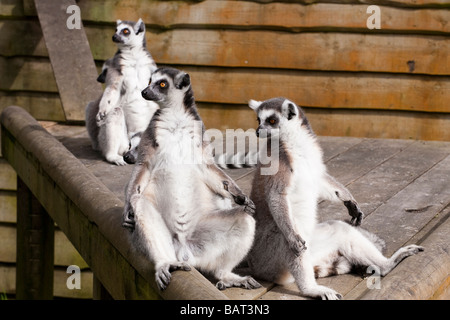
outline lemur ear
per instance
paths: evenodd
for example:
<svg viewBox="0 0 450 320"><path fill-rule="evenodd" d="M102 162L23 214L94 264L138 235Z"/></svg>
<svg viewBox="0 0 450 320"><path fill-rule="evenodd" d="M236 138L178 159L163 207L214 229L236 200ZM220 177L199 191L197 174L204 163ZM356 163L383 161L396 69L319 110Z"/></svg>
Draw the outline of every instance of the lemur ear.
<svg viewBox="0 0 450 320"><path fill-rule="evenodd" d="M282 112L288 120L290 120L296 117L298 117L299 111L297 106L292 102L288 100L285 100L283 103L282 108Z"/></svg>
<svg viewBox="0 0 450 320"><path fill-rule="evenodd" d="M182 72L176 76L174 83L176 88L178 89L182 89L190 85L190 78L189 74Z"/></svg>
<svg viewBox="0 0 450 320"><path fill-rule="evenodd" d="M262 103L261 101L257 101L250 99L252 100L249 100L248 104L250 108L256 111Z"/></svg>
<svg viewBox="0 0 450 320"><path fill-rule="evenodd" d="M106 82L106 78L108 69L106 67L105 70L104 68L98 77L97 76L97 81L101 83L105 83Z"/></svg>
<svg viewBox="0 0 450 320"><path fill-rule="evenodd" d="M145 24L140 17L139 19L135 25L134 28L135 34L139 34L140 32L144 32L145 30Z"/></svg>
<svg viewBox="0 0 450 320"><path fill-rule="evenodd" d="M116 22L116 24L117 26L121 24L122 22L122 20L118 19Z"/></svg>

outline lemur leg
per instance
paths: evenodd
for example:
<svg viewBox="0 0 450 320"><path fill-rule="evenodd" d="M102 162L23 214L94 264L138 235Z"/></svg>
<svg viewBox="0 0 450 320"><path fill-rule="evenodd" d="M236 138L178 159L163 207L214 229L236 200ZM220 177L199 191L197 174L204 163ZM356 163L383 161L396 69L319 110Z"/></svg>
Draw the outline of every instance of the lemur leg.
<svg viewBox="0 0 450 320"><path fill-rule="evenodd" d="M105 123L101 125L99 133L99 144L103 154L108 162L118 165L125 165L126 163L123 158L123 154L127 151L129 143L127 138L125 121L124 114L121 108L117 107L106 115Z"/></svg>
<svg viewBox="0 0 450 320"><path fill-rule="evenodd" d="M257 288L262 286L250 276L241 276L231 272L245 257L252 246L255 229L255 220L240 207L227 210L221 210L211 213L201 220L192 235L187 239L188 247L192 254L193 265L204 271L211 272L218 280L216 287L222 290L229 287L243 287L249 289Z"/></svg>
<svg viewBox="0 0 450 320"><path fill-rule="evenodd" d="M301 252L300 256L295 257L290 252L291 257L288 258L288 267L291 274L292 274L301 294L307 296L315 298L320 298L324 300L338 300L342 298L342 296L334 290L325 286L317 284L314 273L314 268L313 263L311 257L310 249Z"/></svg>
<svg viewBox="0 0 450 320"><path fill-rule="evenodd" d="M324 198L335 202L342 201L346 207L350 216L352 217L351 222L352 225L359 226L364 218L364 214L359 207L357 202L353 197L349 190L330 175L326 174L324 178L321 195Z"/></svg>
<svg viewBox="0 0 450 320"><path fill-rule="evenodd" d="M156 210L151 202L143 195L137 194L131 197L130 201L135 213L136 228L133 234L134 241L142 252L148 255L155 265L155 278L157 285L160 290L164 290L170 282L171 278L171 270L181 269L186 271L190 270L190 266L186 263L177 260L172 236L166 225L161 213Z"/></svg>
<svg viewBox="0 0 450 320"><path fill-rule="evenodd" d="M382 277L390 272L400 261L409 256L424 250L422 246L412 245L406 246L399 249L389 258L385 257L372 241L356 228L349 225L341 221L328 221L318 225L315 233L311 242L311 246L314 266L318 268L319 277L334 274L346 273L345 270L350 271L348 267L350 263L355 266L362 266L366 267L371 266L377 267ZM328 243L333 244L325 248L322 243ZM327 269L330 274L319 274ZM335 260L329 258L333 256Z"/></svg>

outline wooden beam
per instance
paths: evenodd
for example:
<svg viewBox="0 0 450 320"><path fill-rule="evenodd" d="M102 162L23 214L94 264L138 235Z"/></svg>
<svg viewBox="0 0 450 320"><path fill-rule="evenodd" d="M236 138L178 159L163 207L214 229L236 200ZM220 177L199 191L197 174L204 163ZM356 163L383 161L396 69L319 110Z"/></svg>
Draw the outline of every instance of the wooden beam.
<svg viewBox="0 0 450 320"><path fill-rule="evenodd" d="M17 184L17 196L18 200L17 209L17 250L16 299L53 299L54 237L54 223L46 211L34 196L24 182L18 177Z"/></svg>
<svg viewBox="0 0 450 320"><path fill-rule="evenodd" d="M13 106L5 109L1 114L2 150L4 156L22 179L79 252L99 280L114 299L209 299L226 299L226 296L196 270L173 272L170 286L162 292L158 290L154 278L154 267L147 257L137 252L126 230L121 227L123 203L70 152L23 109Z"/></svg>
<svg viewBox="0 0 450 320"><path fill-rule="evenodd" d="M84 109L88 102L97 98L101 91L101 85L96 82L97 73L88 41L81 23L81 29L69 29L67 26L67 20L70 16L65 12L70 5L76 5L75 0L35 0L36 8L55 77L65 114L66 119L72 121L84 121Z"/></svg>

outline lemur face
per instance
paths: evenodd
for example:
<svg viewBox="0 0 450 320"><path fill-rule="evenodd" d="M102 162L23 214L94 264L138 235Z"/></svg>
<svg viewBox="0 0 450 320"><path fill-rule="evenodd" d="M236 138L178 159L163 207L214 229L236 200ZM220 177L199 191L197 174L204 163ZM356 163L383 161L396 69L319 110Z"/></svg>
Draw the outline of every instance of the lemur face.
<svg viewBox="0 0 450 320"><path fill-rule="evenodd" d="M131 137L129 144L129 150L124 154L123 158L126 163L130 164L134 164L138 158L138 154L139 144L141 140L142 134L142 132L138 132Z"/></svg>
<svg viewBox="0 0 450 320"><path fill-rule="evenodd" d="M154 101L159 104L161 108L163 108L173 103L182 101L185 93L190 86L190 77L187 73L171 68L158 68L152 75L148 87L141 92L144 99Z"/></svg>
<svg viewBox="0 0 450 320"><path fill-rule="evenodd" d="M300 108L296 104L284 98L276 98L268 100L262 102L258 101L250 100L249 105L257 114L257 120L259 125L256 131L258 137L263 130L266 132L268 137L280 133L278 132L289 126L290 122L294 122L299 121L300 117L299 118Z"/></svg>
<svg viewBox="0 0 450 320"><path fill-rule="evenodd" d="M135 46L142 45L145 40L144 38L145 34L145 23L140 19L135 24L134 22L117 20L117 24L116 31L112 38L113 42L114 42L119 46Z"/></svg>

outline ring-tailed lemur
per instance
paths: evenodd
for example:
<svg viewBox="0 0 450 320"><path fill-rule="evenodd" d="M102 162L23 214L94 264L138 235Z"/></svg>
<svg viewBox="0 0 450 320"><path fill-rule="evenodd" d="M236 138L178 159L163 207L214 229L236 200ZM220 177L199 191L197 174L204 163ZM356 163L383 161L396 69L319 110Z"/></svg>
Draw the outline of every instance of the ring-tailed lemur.
<svg viewBox="0 0 450 320"><path fill-rule="evenodd" d="M250 150L247 152L226 152L220 153L218 152L214 154L214 161L220 168L225 169L234 169L255 167L257 163L257 150ZM129 164L133 164L136 162L138 155L139 144L142 136L142 132L138 132L130 138L129 148L127 152L123 155L123 160Z"/></svg>
<svg viewBox="0 0 450 320"><path fill-rule="evenodd" d="M158 107L155 103L142 98L141 92L147 85L151 75L156 68L156 64L146 47L145 34L145 25L141 19L135 22L117 20L117 27L112 39L119 49L113 57L105 62L102 72L97 80L105 82L106 86L102 96L96 101L89 103L86 109L86 124L94 149L100 149L108 162L120 165L126 164L123 158L124 153L129 149L130 138L138 132L143 132L147 127L152 116ZM125 138L123 133L125 129Z"/></svg>
<svg viewBox="0 0 450 320"><path fill-rule="evenodd" d="M261 286L251 276L242 277L232 272L233 268L245 257L253 242L255 222L252 216L255 209L253 202L244 194L232 179L216 166L209 151L203 140L204 127L196 107L189 75L181 71L170 68L160 68L153 73L150 84L142 93L143 98L159 103L159 107L142 137L138 150L138 158L130 180L127 186L123 226L132 230L131 236L136 246L149 256L155 265L155 276L158 287L162 290L166 288L171 278L170 270L179 269L188 270L192 266L211 273L219 280L216 285L220 289L235 286L254 288Z"/></svg>
<svg viewBox="0 0 450 320"><path fill-rule="evenodd" d="M278 157L272 156L272 161L278 161L278 171L272 175L261 175L263 165L259 164L253 182L251 197L256 206L256 227L254 244L247 258L254 277L282 284L294 280L303 295L325 299L338 299L342 296L330 288L316 284L315 276L322 277L330 275L347 273L355 266L377 266L382 277L391 270L405 257L418 253L424 248L415 245L411 245L401 248L390 258L385 258L381 252L382 240L366 231L340 221L328 221L317 225L316 220L317 202L321 198L344 202L355 225L359 225L363 215L349 191L328 174L322 159L322 152L303 110L292 102L284 98L276 98L262 102L250 101L249 106L256 111L259 123L257 133L267 132L267 143L260 142L260 154L265 152L264 147L270 148L273 139L279 139Z"/></svg>

